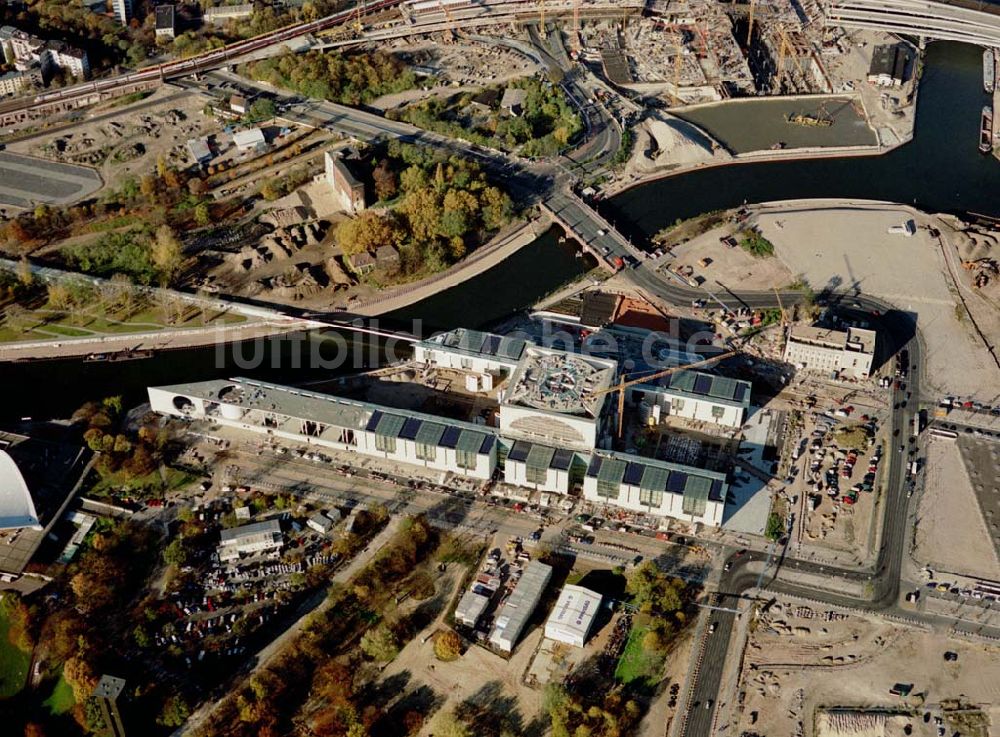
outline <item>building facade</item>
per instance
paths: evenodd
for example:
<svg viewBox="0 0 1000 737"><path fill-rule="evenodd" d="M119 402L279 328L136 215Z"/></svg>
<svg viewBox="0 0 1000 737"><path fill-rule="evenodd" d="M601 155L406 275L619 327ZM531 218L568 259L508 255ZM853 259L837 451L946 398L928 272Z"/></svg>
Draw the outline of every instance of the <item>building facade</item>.
<svg viewBox="0 0 1000 737"><path fill-rule="evenodd" d="M713 526L722 525L728 487L725 474L621 453L599 451L592 456L583 483L583 497L592 503Z"/></svg>
<svg viewBox="0 0 1000 737"><path fill-rule="evenodd" d="M173 39L175 36L175 5L164 4L156 6L155 11L155 35L157 39Z"/></svg>
<svg viewBox="0 0 1000 737"><path fill-rule="evenodd" d="M112 0L112 9L114 14L122 25L128 25L133 16L133 0Z"/></svg>
<svg viewBox="0 0 1000 737"><path fill-rule="evenodd" d="M328 150L324 156L325 173L326 181L332 189L335 197L341 208L350 213L357 213L365 210L365 191L364 184L356 179L343 162L340 156Z"/></svg>
<svg viewBox="0 0 1000 737"><path fill-rule="evenodd" d="M220 533L220 543L218 549L219 559L223 562L229 562L244 557L272 551L279 551L283 545L283 537L279 520L273 519L224 530Z"/></svg>
<svg viewBox="0 0 1000 737"><path fill-rule="evenodd" d="M10 26L2 26L0 30L0 47L3 51L4 60L9 64L13 64L20 71L29 71L40 70L42 74L48 74L55 69L59 69L78 78L88 78L90 74L89 59L85 51L58 40L45 40Z"/></svg>
<svg viewBox="0 0 1000 737"><path fill-rule="evenodd" d="M877 335L875 331L851 327L844 331L813 327L793 327L788 332L783 360L803 370L833 374L844 378L863 379L870 377L873 362Z"/></svg>
<svg viewBox="0 0 1000 737"><path fill-rule="evenodd" d="M640 412L646 424L656 425L669 415L734 429L744 424L750 408L751 382L719 376L701 371L687 370L673 373L656 383L635 386L627 389L627 398Z"/></svg>
<svg viewBox="0 0 1000 737"><path fill-rule="evenodd" d="M35 68L27 71L11 71L0 76L0 95L15 95L26 89L33 87L40 87L43 81L40 69Z"/></svg>
<svg viewBox="0 0 1000 737"><path fill-rule="evenodd" d="M203 20L208 23L219 24L224 23L230 20L248 17L252 16L254 11L253 4L240 4L238 5L224 5L210 8L204 11Z"/></svg>

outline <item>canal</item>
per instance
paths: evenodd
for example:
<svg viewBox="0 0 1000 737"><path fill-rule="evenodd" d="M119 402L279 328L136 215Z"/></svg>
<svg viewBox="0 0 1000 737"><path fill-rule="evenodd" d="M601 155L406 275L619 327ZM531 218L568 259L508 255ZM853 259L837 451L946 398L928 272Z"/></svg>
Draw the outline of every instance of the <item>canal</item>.
<svg viewBox="0 0 1000 737"><path fill-rule="evenodd" d="M794 198L865 198L910 203L932 211L976 212L1000 216L1000 166L994 158L981 156L977 149L980 110L987 99L981 85L981 51L976 47L952 43L933 43L929 48L919 95L915 138L911 143L884 156L729 165L666 178L635 188L605 203L606 214L635 239L647 238L675 220L740 204ZM240 368L229 349L220 360L215 347L166 352L146 360L118 363L85 363L79 360L51 361L28 364L0 364L0 385L7 389L0 419L16 419L22 416L66 416L85 401L112 394L123 394L129 402L141 402L147 385L178 383L240 374L286 382L301 382L359 368L359 362L336 368L295 368L292 362L296 344L265 345L258 369ZM459 326L481 327L529 305L583 273L589 267L551 231L496 267L462 284L386 317L382 323L409 327L412 318L422 318L424 330ZM308 346L324 343L321 337L310 336Z"/></svg>

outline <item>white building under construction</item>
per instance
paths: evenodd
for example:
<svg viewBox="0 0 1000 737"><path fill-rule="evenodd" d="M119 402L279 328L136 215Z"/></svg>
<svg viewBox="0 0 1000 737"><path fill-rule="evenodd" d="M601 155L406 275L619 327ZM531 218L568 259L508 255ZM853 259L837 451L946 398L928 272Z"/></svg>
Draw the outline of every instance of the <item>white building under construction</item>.
<svg viewBox="0 0 1000 737"><path fill-rule="evenodd" d="M416 372L432 376L434 386L468 384L461 406L477 408L464 419L440 405L442 391L432 388L428 405L410 404L435 413L239 378L148 388L152 409L162 414L210 422L317 447L348 452L478 482L501 481L513 488L563 496L580 489L585 499L603 505L696 523L720 525L728 486L724 474L603 449L611 447L616 408L613 393L618 371L617 361L540 347L524 340L463 329L416 344L414 368L401 380L411 382L408 396L421 390ZM646 390L672 414L688 413L724 425L739 425L749 403L749 385L744 382L706 380L692 372L692 377L665 387L651 386Z"/></svg>

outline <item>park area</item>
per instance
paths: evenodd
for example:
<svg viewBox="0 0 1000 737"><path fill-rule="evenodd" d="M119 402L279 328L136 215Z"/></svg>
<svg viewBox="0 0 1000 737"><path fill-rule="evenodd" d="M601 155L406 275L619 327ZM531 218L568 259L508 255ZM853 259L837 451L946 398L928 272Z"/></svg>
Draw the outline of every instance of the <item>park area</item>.
<svg viewBox="0 0 1000 737"><path fill-rule="evenodd" d="M31 660L30 650L26 649L21 642L16 623L16 600L12 595L0 596L0 699L10 698L20 692L26 682Z"/></svg>
<svg viewBox="0 0 1000 737"><path fill-rule="evenodd" d="M204 308L183 300L173 292L145 290L135 287L126 280L113 279L95 283L87 279L72 278L43 285L37 279L0 271L0 342L55 340L67 338L89 338L161 331L235 325L246 321L246 317L228 311Z"/></svg>

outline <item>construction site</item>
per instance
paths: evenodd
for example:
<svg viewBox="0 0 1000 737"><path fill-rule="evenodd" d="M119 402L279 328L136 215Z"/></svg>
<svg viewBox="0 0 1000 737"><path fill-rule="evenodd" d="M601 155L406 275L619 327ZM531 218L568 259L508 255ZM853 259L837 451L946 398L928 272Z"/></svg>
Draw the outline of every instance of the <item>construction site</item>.
<svg viewBox="0 0 1000 737"><path fill-rule="evenodd" d="M780 599L756 618L747 639L736 704L720 710L718 726L731 725L739 735L809 735L813 737L893 737L907 735L926 737L960 734L969 737L986 737L997 718L997 649L995 644L972 643L862 615L790 599Z"/></svg>

